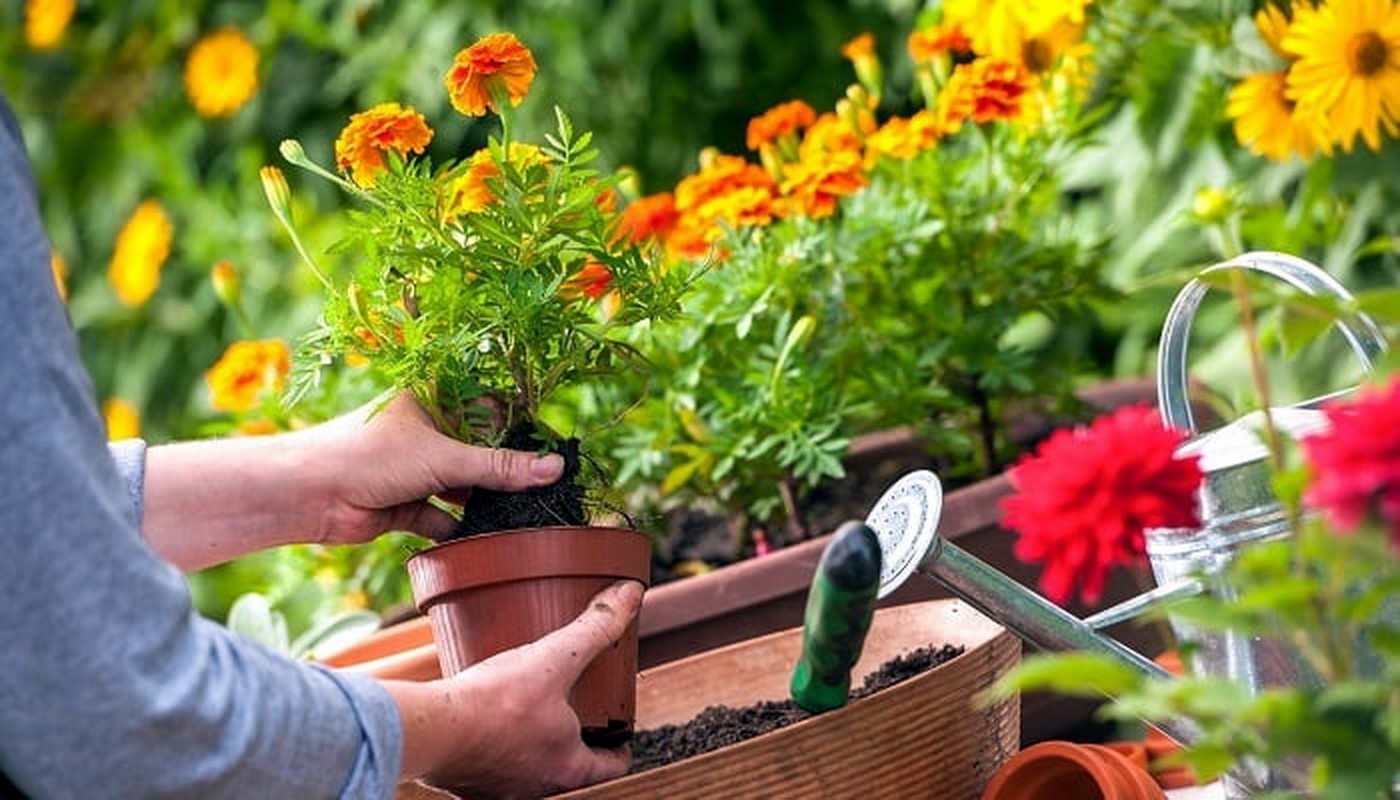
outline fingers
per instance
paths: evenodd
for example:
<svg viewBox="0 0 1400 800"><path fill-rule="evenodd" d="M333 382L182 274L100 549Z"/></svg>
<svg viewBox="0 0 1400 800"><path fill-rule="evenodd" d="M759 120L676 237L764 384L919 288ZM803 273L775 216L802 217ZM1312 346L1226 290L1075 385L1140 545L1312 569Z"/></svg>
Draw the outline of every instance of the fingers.
<svg viewBox="0 0 1400 800"><path fill-rule="evenodd" d="M616 750L588 749L581 779L577 785L584 786L598 783L625 775L631 767L631 746Z"/></svg>
<svg viewBox="0 0 1400 800"><path fill-rule="evenodd" d="M536 641L535 646L543 651L543 660L564 666L560 677L571 685L591 662L601 653L619 640L639 611L643 594L643 586L639 581L623 580L608 586L593 597L587 609L568 625Z"/></svg>

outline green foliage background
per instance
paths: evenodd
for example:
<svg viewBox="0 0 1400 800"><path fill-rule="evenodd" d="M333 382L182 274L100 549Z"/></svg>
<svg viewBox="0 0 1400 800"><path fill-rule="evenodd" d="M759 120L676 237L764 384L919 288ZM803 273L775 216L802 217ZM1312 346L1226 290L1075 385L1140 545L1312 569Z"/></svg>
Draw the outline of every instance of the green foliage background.
<svg viewBox="0 0 1400 800"><path fill-rule="evenodd" d="M522 106L521 129L548 130L554 102L565 107L580 130L594 131L604 167L634 166L644 192L666 190L693 168L702 146L740 154L747 120L779 102L797 98L828 109L852 78L839 46L860 32L874 33L894 86L907 86L903 44L917 14L939 4L914 0L473 0L278 0L225 4L207 0L87 0L55 50L35 53L23 43L23 0L4 0L0 20L0 86L21 120L39 179L50 237L70 267L70 309L99 400L119 395L139 408L145 437L152 442L223 433L230 422L210 407L202 375L232 341L254 334L292 339L313 326L320 302L316 287L267 209L257 175L283 138L299 138L318 162L329 163L333 140L351 113L388 99L412 104L434 122L434 159L464 156L484 145L493 123L454 117L440 80L455 51L486 32L512 30L535 51L547 101ZM1320 263L1352 289L1395 287L1400 266L1400 186L1384 176L1400 174L1398 144L1304 165L1270 163L1239 148L1222 111L1231 82L1267 57L1249 19L1252 0L1105 0L1091 5L1099 63L1094 95L1103 119L1066 171L1071 226L1104 232L1097 270L1124 298L1099 307L1094 321L1040 332L1083 367L1076 379L1152 374L1157 334L1171 297L1191 272L1220 258L1206 229L1189 215L1192 200L1203 186L1227 188L1247 247L1287 251ZM267 590L297 609L288 619L295 630L335 603L347 587L368 592L376 608L404 601L393 565L404 543L391 539L363 553L290 550L227 566L193 581L203 610L219 618L243 589ZM199 37L225 24L241 27L261 51L260 88L251 103L227 120L196 116L180 84L184 58ZM176 238L155 296L139 309L120 306L105 279L115 235L131 210L145 198L159 199L173 218ZM1192 350L1200 377L1218 384L1222 404L1244 404L1249 393L1233 309L1224 297L1202 309ZM1281 400L1343 385L1356 375L1334 344L1276 357ZM254 331L245 330L219 305L208 272L222 258L238 267ZM298 219L327 221L342 201L330 186L297 185ZM313 250L340 238L333 221L303 230Z"/></svg>

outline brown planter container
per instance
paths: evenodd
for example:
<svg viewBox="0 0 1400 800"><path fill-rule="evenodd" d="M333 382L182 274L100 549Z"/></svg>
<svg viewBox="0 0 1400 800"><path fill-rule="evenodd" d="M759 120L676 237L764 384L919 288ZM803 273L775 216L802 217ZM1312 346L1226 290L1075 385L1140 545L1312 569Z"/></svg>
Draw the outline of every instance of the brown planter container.
<svg viewBox="0 0 1400 800"><path fill-rule="evenodd" d="M1062 741L1047 741L1021 751L1000 768L982 795L982 800L1046 800L1050 798L1074 798L1078 800L1165 800L1165 793L1142 764L1131 755L1105 746L1085 745Z"/></svg>
<svg viewBox="0 0 1400 800"><path fill-rule="evenodd" d="M998 767L1016 752L1019 706L1014 698L985 706L974 704L973 697L1020 662L1020 640L958 600L939 600L877 611L852 676L855 687L887 661L923 646L962 645L966 650L959 656L917 676L837 709L749 740L651 770L555 796L557 800L685 800L747 798L786 800L859 797L863 800L966 800L977 797ZM637 725L641 730L686 722L708 706L718 704L740 707L789 697L788 683L803 642L800 628L763 636L643 671L638 680ZM416 783L400 786L399 800L440 800L451 796Z"/></svg>
<svg viewBox="0 0 1400 800"><path fill-rule="evenodd" d="M430 621L443 675L452 675L495 654L528 643L566 625L583 611L595 594L618 579L649 580L651 539L635 530L599 527L559 527L521 530L474 536L437 545L410 556L407 567L416 603ZM635 711L638 654L637 627L633 622L616 647L608 649L584 671L569 699L582 724L585 740L598 746L615 746L630 738Z"/></svg>
<svg viewBox="0 0 1400 800"><path fill-rule="evenodd" d="M641 668L646 669L700 652L801 624L810 581L830 533L761 556L725 566L708 573L659 585L648 591L641 613ZM938 534L1030 588L1037 586L1039 567L1020 562L1013 553L1015 534L1001 527L1000 500L1012 491L1007 477L1001 475L946 493ZM1057 738L1077 738L1091 721L1098 702L1043 692L1025 694L1022 707L1022 745ZM862 437L853 443L846 465L852 475L896 462L908 465L899 473L930 465L921 444L909 431L897 430ZM1080 392L1080 399L1093 411L1104 412L1135 403L1156 403L1155 383L1150 378L1105 382ZM1141 593L1152 581L1145 567L1140 573L1122 569L1113 574L1099 606L1070 605L1068 610L1083 617ZM1106 632L1151 657L1172 644L1166 627L1122 623ZM889 607L951 597L949 592L932 580L917 574L880 604ZM1052 420L1023 416L1015 435L1020 440L1033 440L1058 424ZM1199 419L1209 419L1209 409L1201 409Z"/></svg>

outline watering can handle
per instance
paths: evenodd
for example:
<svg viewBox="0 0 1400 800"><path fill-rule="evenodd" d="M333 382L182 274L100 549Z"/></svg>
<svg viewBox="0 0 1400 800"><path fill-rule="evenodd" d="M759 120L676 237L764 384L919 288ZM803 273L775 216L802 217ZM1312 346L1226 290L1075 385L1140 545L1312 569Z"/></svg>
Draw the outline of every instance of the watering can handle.
<svg viewBox="0 0 1400 800"><path fill-rule="evenodd" d="M1192 320L1209 287L1197 276L1183 287L1170 308L1164 326L1158 355L1157 386L1160 412L1166 425L1186 431L1193 435L1197 432L1187 392L1187 351ZM1235 268L1247 269L1273 276L1310 295L1330 295L1349 302L1353 297L1342 285L1322 269L1303 259L1277 252L1251 252L1204 269L1199 275ZM1370 317L1358 312L1354 316L1338 319L1337 325L1365 370L1371 371L1374 361L1387 347L1379 329ZM1302 405L1313 405L1327 398L1317 398Z"/></svg>

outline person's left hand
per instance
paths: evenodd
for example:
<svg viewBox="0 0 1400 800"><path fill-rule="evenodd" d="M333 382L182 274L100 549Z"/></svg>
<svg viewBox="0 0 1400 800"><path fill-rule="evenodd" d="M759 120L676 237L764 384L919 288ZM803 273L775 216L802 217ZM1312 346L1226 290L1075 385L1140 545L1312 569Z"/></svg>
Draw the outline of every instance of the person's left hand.
<svg viewBox="0 0 1400 800"><path fill-rule="evenodd" d="M313 441L333 472L323 504L325 514L319 527L322 543L361 543L389 530L407 530L438 540L449 533L455 523L450 515L427 501L432 495L465 507L465 513L470 514L469 494L473 486L512 492L555 482L562 475L563 463L559 456L467 445L441 433L410 392L402 392L376 413L373 405L294 435Z"/></svg>

